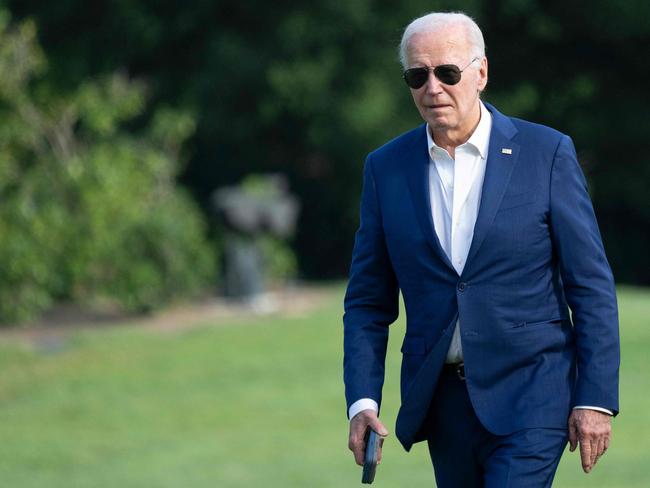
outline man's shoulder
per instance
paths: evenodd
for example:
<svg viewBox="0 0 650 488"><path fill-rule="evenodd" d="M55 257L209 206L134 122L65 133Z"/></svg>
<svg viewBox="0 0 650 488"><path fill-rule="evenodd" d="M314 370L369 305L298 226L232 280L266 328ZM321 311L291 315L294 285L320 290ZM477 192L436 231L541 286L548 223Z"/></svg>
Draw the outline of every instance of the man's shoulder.
<svg viewBox="0 0 650 488"><path fill-rule="evenodd" d="M390 159L394 159L395 156L404 156L405 152L409 151L421 141L423 149L426 144L425 124L422 124L414 128L397 136L369 153L369 159L379 160Z"/></svg>
<svg viewBox="0 0 650 488"><path fill-rule="evenodd" d="M514 117L508 117L521 135L529 136L533 136L537 138L543 137L542 138L556 141L566 136L565 134L558 130L545 125Z"/></svg>
<svg viewBox="0 0 650 488"><path fill-rule="evenodd" d="M567 137L564 133L551 127L538 123L516 117L507 116L497 112L498 116L493 113L493 118L505 118L514 128L516 132L513 138L515 141L523 145L530 145L535 146L540 149L545 148L553 151L559 144L561 140Z"/></svg>

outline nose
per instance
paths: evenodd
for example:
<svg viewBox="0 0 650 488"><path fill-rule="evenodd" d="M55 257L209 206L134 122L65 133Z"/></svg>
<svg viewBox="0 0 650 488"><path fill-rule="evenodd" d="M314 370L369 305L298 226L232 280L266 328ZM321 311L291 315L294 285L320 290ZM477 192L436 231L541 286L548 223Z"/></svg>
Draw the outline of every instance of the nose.
<svg viewBox="0 0 650 488"><path fill-rule="evenodd" d="M425 91L429 94L439 94L442 90L441 86L442 84L436 77L433 72L434 71L429 71L427 81L425 85Z"/></svg>

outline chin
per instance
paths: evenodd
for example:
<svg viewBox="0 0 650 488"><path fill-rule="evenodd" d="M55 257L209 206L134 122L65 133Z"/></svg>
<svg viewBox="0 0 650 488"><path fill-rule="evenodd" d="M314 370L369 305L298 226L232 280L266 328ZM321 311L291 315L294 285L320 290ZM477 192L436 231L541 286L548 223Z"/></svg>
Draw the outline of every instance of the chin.
<svg viewBox="0 0 650 488"><path fill-rule="evenodd" d="M442 130L449 129L452 127L452 123L451 125L448 120L444 119L434 118L436 119L427 118L429 119L426 119L429 126L434 130Z"/></svg>

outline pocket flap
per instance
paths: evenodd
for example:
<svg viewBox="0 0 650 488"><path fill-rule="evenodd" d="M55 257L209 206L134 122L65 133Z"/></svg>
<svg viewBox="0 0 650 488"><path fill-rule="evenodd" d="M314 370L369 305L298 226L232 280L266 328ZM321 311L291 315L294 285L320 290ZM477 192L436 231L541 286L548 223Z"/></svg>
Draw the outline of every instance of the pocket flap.
<svg viewBox="0 0 650 488"><path fill-rule="evenodd" d="M541 326L548 325L557 324L568 320L567 318L559 317L538 321L526 322L520 322L512 327L516 329L523 328L528 328Z"/></svg>
<svg viewBox="0 0 650 488"><path fill-rule="evenodd" d="M405 354L417 354L424 355L426 352L426 344L424 339L419 337L405 337L401 348L401 352Z"/></svg>

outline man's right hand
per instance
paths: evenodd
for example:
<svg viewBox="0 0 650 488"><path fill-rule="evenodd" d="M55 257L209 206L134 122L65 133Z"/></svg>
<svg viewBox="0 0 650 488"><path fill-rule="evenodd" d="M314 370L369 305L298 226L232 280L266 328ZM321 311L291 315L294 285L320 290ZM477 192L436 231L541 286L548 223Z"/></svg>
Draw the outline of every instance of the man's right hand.
<svg viewBox="0 0 650 488"><path fill-rule="evenodd" d="M357 464L362 466L364 463L365 449L366 445L364 437L368 427L376 431L380 436L384 437L389 434L386 428L379 420L376 412L371 409L361 411L350 420L349 447L353 454ZM382 438L378 452L378 462L381 462L381 447L383 443Z"/></svg>

